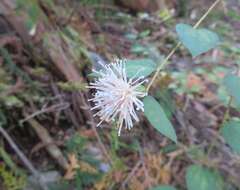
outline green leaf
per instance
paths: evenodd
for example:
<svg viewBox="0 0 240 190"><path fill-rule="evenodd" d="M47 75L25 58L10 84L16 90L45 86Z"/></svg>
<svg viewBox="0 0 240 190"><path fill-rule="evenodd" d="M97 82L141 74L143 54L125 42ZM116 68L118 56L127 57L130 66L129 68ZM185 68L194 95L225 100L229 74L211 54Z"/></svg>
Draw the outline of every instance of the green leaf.
<svg viewBox="0 0 240 190"><path fill-rule="evenodd" d="M143 99L144 104L144 113L147 118L153 126L155 128L162 134L171 139L172 141L177 142L177 137L174 129L171 123L168 119L164 112L164 111L161 106L153 97L149 96L148 96Z"/></svg>
<svg viewBox="0 0 240 190"><path fill-rule="evenodd" d="M125 35L126 38L130 40L136 40L137 39L137 35L132 33L129 33Z"/></svg>
<svg viewBox="0 0 240 190"><path fill-rule="evenodd" d="M175 190L177 189L171 186L165 185L160 185L162 186L158 186L151 189L152 190Z"/></svg>
<svg viewBox="0 0 240 190"><path fill-rule="evenodd" d="M146 77L151 74L155 69L156 71L156 65L153 60L149 59L137 59L133 60L127 60L126 63L126 67L127 75L129 78L134 77L139 77L141 76Z"/></svg>
<svg viewBox="0 0 240 190"><path fill-rule="evenodd" d="M144 31L139 34L139 36L140 38L144 38L150 35L151 31L148 29Z"/></svg>
<svg viewBox="0 0 240 190"><path fill-rule="evenodd" d="M141 54L142 53L146 53L147 52L147 48L144 46L139 44L135 44L131 47L131 51L130 49L131 53Z"/></svg>
<svg viewBox="0 0 240 190"><path fill-rule="evenodd" d="M186 24L177 24L176 26L176 30L181 42L185 45L192 55L194 57L206 52L215 47L219 44L220 40L217 34L209 30L205 29L195 29L191 26Z"/></svg>
<svg viewBox="0 0 240 190"><path fill-rule="evenodd" d="M224 138L227 144L229 144L232 149L239 154L240 154L240 122L232 120L224 124L223 128L221 128L220 132Z"/></svg>
<svg viewBox="0 0 240 190"><path fill-rule="evenodd" d="M223 190L223 181L221 177L218 172L215 172L211 170L198 165L192 165L187 168L186 177L187 189L190 190Z"/></svg>
<svg viewBox="0 0 240 190"><path fill-rule="evenodd" d="M229 74L224 78L223 83L226 88L228 92L234 99L239 106L240 104L240 90L239 92L240 84L240 78L238 76L231 74Z"/></svg>

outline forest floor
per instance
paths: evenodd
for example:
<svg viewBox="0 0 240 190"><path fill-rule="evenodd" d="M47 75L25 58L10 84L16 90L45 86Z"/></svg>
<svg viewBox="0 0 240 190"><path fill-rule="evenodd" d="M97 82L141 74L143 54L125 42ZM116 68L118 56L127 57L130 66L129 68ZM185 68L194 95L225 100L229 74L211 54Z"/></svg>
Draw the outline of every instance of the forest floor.
<svg viewBox="0 0 240 190"><path fill-rule="evenodd" d="M106 123L100 128L95 128L99 118L94 118L88 100L92 95L85 87L92 79L90 74L97 61L109 62L115 58L130 59L148 58L159 64L178 42L175 26L178 22L194 25L214 1L193 1L182 7L173 3L156 12L145 13L127 9L112 3L92 3L86 1L42 0L37 1L25 0L0 0L0 125L1 129L0 144L0 189L48 189L55 190L90 189L102 190L113 189L125 189L140 190L149 189L161 184L168 184L182 190L186 189L186 169L193 164L201 165L219 174L225 183L225 189L234 190L240 189L240 158L225 142L218 132L227 117L240 117L240 112L232 107L225 90L220 84L226 74L238 68L240 63L240 1L231 0L219 4L201 25L218 33L222 41L220 46L209 52L195 58L191 57L184 47L180 47L171 59L167 69L161 73L150 92L163 106L177 133L178 140L177 144L158 133L142 115L141 120L130 131L124 130L119 138L115 128Z"/></svg>

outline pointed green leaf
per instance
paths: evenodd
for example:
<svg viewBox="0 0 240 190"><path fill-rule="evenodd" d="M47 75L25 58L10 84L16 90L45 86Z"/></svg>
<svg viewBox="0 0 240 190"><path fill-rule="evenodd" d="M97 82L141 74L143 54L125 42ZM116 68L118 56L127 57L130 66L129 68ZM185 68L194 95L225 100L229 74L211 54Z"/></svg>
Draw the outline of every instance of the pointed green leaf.
<svg viewBox="0 0 240 190"><path fill-rule="evenodd" d="M195 29L191 26L186 24L177 24L176 26L176 30L181 42L185 45L192 55L194 57L206 52L215 47L219 44L220 40L217 34L209 30L205 29Z"/></svg>
<svg viewBox="0 0 240 190"><path fill-rule="evenodd" d="M127 76L130 78L136 76L134 77L139 77L141 76L146 77L151 74L155 69L156 71L156 65L153 60L149 59L136 59L134 60L127 60L126 62L126 66Z"/></svg>
<svg viewBox="0 0 240 190"><path fill-rule="evenodd" d="M224 138L227 144L229 144L232 149L239 154L240 154L240 122L232 120L224 124L223 128L221 128L220 132Z"/></svg>
<svg viewBox="0 0 240 190"><path fill-rule="evenodd" d="M187 189L190 190L223 190L223 182L222 178L219 174L219 173L203 167L198 165L193 165L187 168L186 177Z"/></svg>
<svg viewBox="0 0 240 190"><path fill-rule="evenodd" d="M164 111L161 106L153 97L149 96L148 96L143 99L144 104L144 113L147 118L149 121L153 126L156 129L162 134L169 138L175 142L177 142L177 137L174 129L171 123L168 119L164 112Z"/></svg>
<svg viewBox="0 0 240 190"><path fill-rule="evenodd" d="M238 76L231 74L229 74L224 78L223 83L226 88L228 92L234 99L239 106L240 104L240 90L239 92L240 86L240 78Z"/></svg>

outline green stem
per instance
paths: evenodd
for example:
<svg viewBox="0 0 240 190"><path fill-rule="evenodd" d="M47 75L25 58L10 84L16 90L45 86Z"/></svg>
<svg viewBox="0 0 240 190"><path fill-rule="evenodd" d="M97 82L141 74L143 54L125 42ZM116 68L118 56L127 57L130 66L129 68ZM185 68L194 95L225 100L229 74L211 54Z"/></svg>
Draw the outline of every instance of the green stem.
<svg viewBox="0 0 240 190"><path fill-rule="evenodd" d="M224 121L227 121L230 117L230 110L231 104L233 100L233 98L231 95L227 105L227 110L225 112L224 117L222 123L222 124L226 122Z"/></svg>
<svg viewBox="0 0 240 190"><path fill-rule="evenodd" d="M178 43L172 50L168 55L159 66L156 71L153 77L148 85L146 89L147 91L148 92L150 88L156 79L159 73L164 67L166 64L167 66L168 61L170 58L175 52L178 48L179 46L180 48L181 42L178 42Z"/></svg>
<svg viewBox="0 0 240 190"><path fill-rule="evenodd" d="M215 7L221 0L216 0L207 11L199 20L194 26L193 28L197 28L208 15Z"/></svg>

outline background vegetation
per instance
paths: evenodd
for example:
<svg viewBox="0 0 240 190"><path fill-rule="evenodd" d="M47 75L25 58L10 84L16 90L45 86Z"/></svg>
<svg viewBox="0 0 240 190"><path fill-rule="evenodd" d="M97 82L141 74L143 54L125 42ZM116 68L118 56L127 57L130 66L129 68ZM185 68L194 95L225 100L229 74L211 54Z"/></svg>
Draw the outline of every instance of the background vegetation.
<svg viewBox="0 0 240 190"><path fill-rule="evenodd" d="M191 29L215 1L199 1L181 0L177 1L151 0L118 0L1 0L0 5L0 173L0 189L7 190L31 189L65 190L84 189L105 190L109 189L154 190L240 190L240 122L239 118L240 90L239 66L240 62L240 0L219 1L202 22L198 29ZM92 95L85 86L93 79L92 68L97 68L97 62L100 60L106 63L113 61L115 57L128 59L132 75L137 68L142 67L150 80L159 66L180 40L182 44L166 63L166 67L158 73L157 77L148 93L155 99L144 99L147 111L141 115L141 120L131 131L123 130L121 137L117 136L116 126L106 123L100 128L95 128L99 118L94 118L87 100ZM220 37L217 41L199 41L203 27ZM181 23L188 24L186 33L181 32L187 25L177 25ZM158 119L156 123L151 122L152 116ZM164 132L165 128L171 131Z"/></svg>

